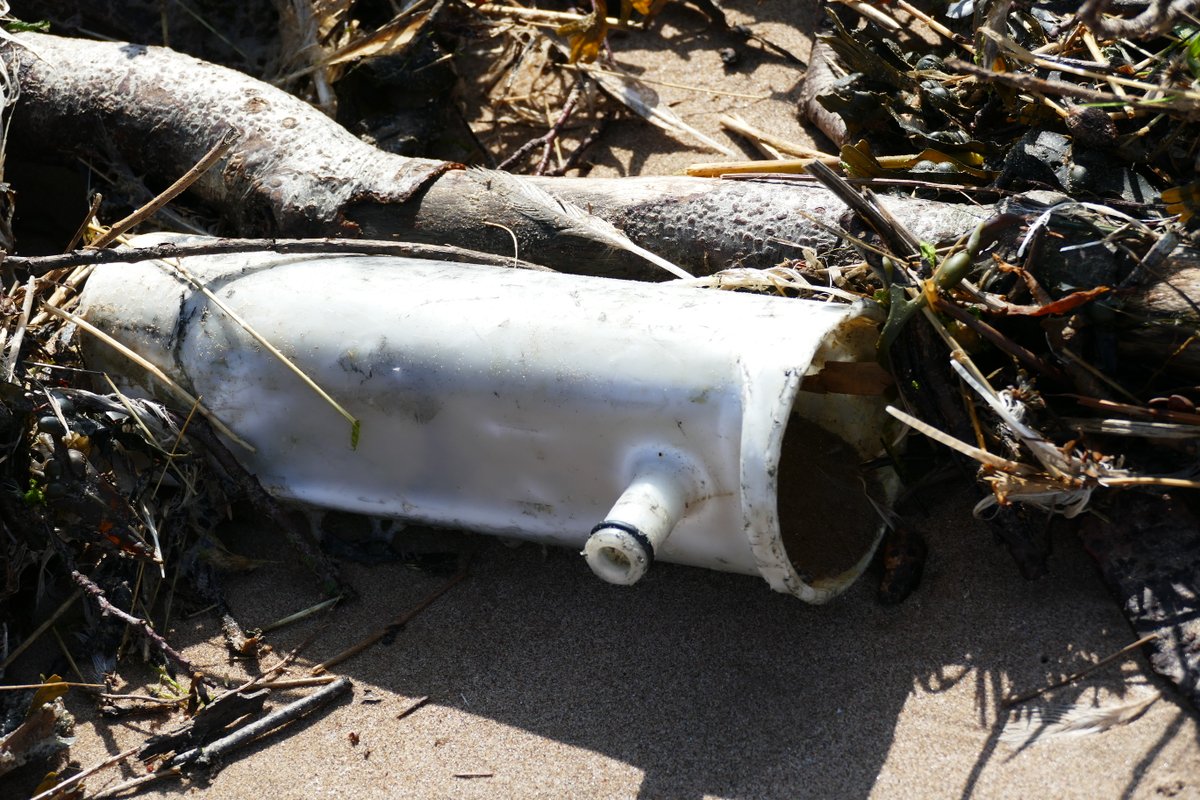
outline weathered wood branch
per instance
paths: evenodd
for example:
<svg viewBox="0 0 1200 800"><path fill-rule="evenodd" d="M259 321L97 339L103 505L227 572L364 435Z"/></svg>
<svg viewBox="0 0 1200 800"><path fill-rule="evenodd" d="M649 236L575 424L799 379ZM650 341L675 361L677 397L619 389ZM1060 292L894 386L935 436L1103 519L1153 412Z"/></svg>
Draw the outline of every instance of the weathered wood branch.
<svg viewBox="0 0 1200 800"><path fill-rule="evenodd" d="M563 270L613 276L659 278L666 274L557 214L515 200L503 176L436 161L399 157L364 143L302 101L243 74L161 48L23 34L17 39L28 47L0 43L0 54L21 85L21 97L13 116L10 142L17 154L74 152L121 158L147 178L165 184L187 170L231 127L242 135L225 159L193 186L191 192L223 213L231 233L252 236L329 236L446 244L512 257L515 237L520 258ZM674 177L609 179L530 178L547 193L611 221L637 243L700 275L731 266L771 266L809 246L836 262L845 254L845 244L825 226L850 225L845 206L824 188L795 182L753 182ZM1200 376L1200 349L1190 338L1200 327L1200 312L1191 299L1200 294L1200 251L1183 244L1138 287L1122 295L1121 347L1134 358L1160 363L1179 375ZM1066 253L1053 243L1043 244L1038 263L1044 285L1118 285L1136 266L1120 248L1103 246ZM881 199L891 214L921 240L955 241L996 209L891 196ZM1101 236L1084 224L1063 244ZM1041 208L1014 209L1031 221Z"/></svg>
<svg viewBox="0 0 1200 800"><path fill-rule="evenodd" d="M11 143L18 153L83 153L118 156L149 179L166 184L193 165L230 127L241 133L241 140L221 163L193 186L192 192L223 212L231 233L250 236L342 236L446 244L512 256L514 234L521 258L566 270L654 277L655 269L553 216L513 203L488 172L385 153L363 142L301 100L240 73L161 48L23 34L19 38L30 50L4 43L0 52L21 85L22 96L13 116ZM768 266L801 253L791 242L829 251L840 245L836 237L810 224L805 214L836 225L845 210L828 192L814 186L735 183L707 179L654 177L618 179L540 179L537 183L558 198L577 204L616 224L635 241L694 272L707 273L732 265ZM935 240L958 237L985 215L987 210L904 199L889 201L920 237Z"/></svg>
<svg viewBox="0 0 1200 800"><path fill-rule="evenodd" d="M341 209L365 202L401 204L427 183L453 166L444 162L393 156L363 143L306 103L242 74L161 48L29 34L19 37L28 48L6 44L3 53L24 94L14 114L13 138L36 147L69 148L82 152L112 150L146 175L178 177L233 128L241 135L237 146L194 186L202 196L231 211L234 224L273 233L353 233L353 228L339 213Z"/></svg>

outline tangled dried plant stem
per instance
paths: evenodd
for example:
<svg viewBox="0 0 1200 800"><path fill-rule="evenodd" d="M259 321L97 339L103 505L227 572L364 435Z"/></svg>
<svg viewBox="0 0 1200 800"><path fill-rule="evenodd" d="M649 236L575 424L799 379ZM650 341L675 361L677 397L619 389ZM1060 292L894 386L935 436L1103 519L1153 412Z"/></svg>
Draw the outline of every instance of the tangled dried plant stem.
<svg viewBox="0 0 1200 800"><path fill-rule="evenodd" d="M603 134L611 118L611 114L603 117L591 128L586 136L561 165L554 170L550 170L547 174L551 176L561 177L577 166L584 154Z"/></svg>
<svg viewBox="0 0 1200 800"><path fill-rule="evenodd" d="M401 242L357 239L254 239L225 238L198 240L192 243L165 242L119 250L84 249L50 256L11 256L3 260L4 267L40 277L75 266L108 263L123 263L233 253L273 252L283 254L342 254L347 253L433 259L550 271L548 267L448 245L417 244Z"/></svg>
<svg viewBox="0 0 1200 800"><path fill-rule="evenodd" d="M1142 12L1131 18L1105 16L1113 0L1087 0L1080 7L1078 18L1094 33L1102 37L1119 38L1136 38L1159 34L1168 30L1197 7L1197 0L1151 0Z"/></svg>
<svg viewBox="0 0 1200 800"><path fill-rule="evenodd" d="M554 143L559 139L581 97L583 89L586 85L586 78L581 76L573 87L566 100L558 118L547 133L525 143L496 167L501 170L509 170L540 145L542 149L542 155L533 174L544 175L547 171Z"/></svg>
<svg viewBox="0 0 1200 800"><path fill-rule="evenodd" d="M101 587L77 570L72 570L71 577L86 595L95 601L104 615L114 616L138 630L168 657L191 675L204 674L198 667L171 646L153 627L148 621L134 616L120 609L110 602Z"/></svg>

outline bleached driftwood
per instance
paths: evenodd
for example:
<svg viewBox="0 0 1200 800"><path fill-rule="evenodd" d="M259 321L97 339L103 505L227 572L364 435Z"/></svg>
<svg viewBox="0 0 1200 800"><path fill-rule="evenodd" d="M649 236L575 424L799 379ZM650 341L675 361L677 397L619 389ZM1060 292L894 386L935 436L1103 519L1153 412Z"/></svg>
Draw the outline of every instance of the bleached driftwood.
<svg viewBox="0 0 1200 800"><path fill-rule="evenodd" d="M564 270L658 278L666 275L560 216L526 203L514 203L509 191L495 188L495 173L380 152L300 100L240 73L162 48L21 34L30 49L3 44L0 52L19 81L23 93L13 117L12 144L20 152L114 152L151 181L170 181L189 168L231 127L243 134L240 143L192 190L222 213L233 234L261 236L343 236L447 244L512 256L514 235L522 258ZM578 205L615 224L638 243L699 275L730 266L770 266L785 258L801 256L799 244L827 252L840 244L835 236L814 226L804 215L837 225L846 209L825 190L808 184L765 185L676 177L612 179L530 179L556 197ZM961 235L988 211L916 200L895 200L893 210L923 238L938 240Z"/></svg>
<svg viewBox="0 0 1200 800"><path fill-rule="evenodd" d="M376 150L297 98L240 73L162 48L79 40L29 33L16 37L26 47L0 43L0 55L20 84L22 95L13 114L10 143L17 154L79 152L119 157L152 182L166 182L185 172L231 127L242 135L228 155L191 190L222 213L229 233L254 236L332 236L446 244L510 256L515 246L521 258L561 270L622 277L665 278L667 274L556 208L517 196L509 176L437 161L406 158ZM610 179L529 178L540 191L609 221L640 245L699 275L734 266L768 267L801 254L805 245L837 261L846 244L826 227L852 224L843 202L819 186L797 182L750 182L678 177L643 177ZM1191 301L1200 286L1200 253L1183 243L1124 296L1126 333L1120 345L1137 358L1158 361L1180 375L1200 375L1200 347L1181 346L1200 323L1200 312ZM881 200L893 216L922 240L953 242L995 212L994 208L890 196ZM1122 280L1135 266L1118 247L1095 247L1070 255L1047 245L1040 267L1078 286ZM1014 208L1031 220L1041 210Z"/></svg>

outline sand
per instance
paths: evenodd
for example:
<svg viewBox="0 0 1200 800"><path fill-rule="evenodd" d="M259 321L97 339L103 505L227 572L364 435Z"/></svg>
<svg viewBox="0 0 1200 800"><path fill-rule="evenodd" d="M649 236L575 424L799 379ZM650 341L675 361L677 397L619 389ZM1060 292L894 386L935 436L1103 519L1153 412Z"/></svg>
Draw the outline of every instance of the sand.
<svg viewBox="0 0 1200 800"><path fill-rule="evenodd" d="M914 520L928 535L932 552L918 593L897 608L877 605L870 575L830 605L815 607L773 592L758 578L659 564L634 588L599 583L576 553L528 545L513 549L481 536L469 577L396 636L334 670L354 681L352 699L244 753L206 783L165 783L151 795L197 794L213 800L257 798L781 798L1200 797L1200 730L1196 716L1153 679L1140 656L1129 656L1012 713L999 704L1009 692L1036 689L1094 663L1136 638L1074 538L1057 539L1049 578L1026 583L990 531L970 519L974 490L964 485L929 500L929 517ZM793 110L801 78L796 67L743 46L743 69L726 74L715 51L729 41L703 33L700 15L680 8L665 14L657 42L632 36L618 42L621 60L650 70L661 80L771 97L736 98L658 86L659 93L687 122L721 139L715 118L732 110L774 134L806 141ZM299 663L321 662L413 605L445 579L398 565L350 566L344 571L362 598L335 611L328 626L311 620L268 637L280 653L321 629ZM279 539L263 532L231 545L244 554L276 560L247 576L232 578L228 594L236 615L248 627L267 623L320 599L312 579L291 561ZM1111 708L1157 690L1166 694L1132 723L1080 738L1059 738L1019 749L999 739L1006 720L1052 702ZM713 158L629 119L612 126L593 175L668 174ZM804 57L816 8L789 0L729 1L732 16ZM165 721L148 718L96 724L84 700L70 701L81 722L72 758L86 766L141 740ZM174 624L169 636L192 658L220 674L244 674L219 645L217 620L204 615ZM123 776L113 770L87 784L94 790ZM396 717L425 695L429 702L401 720Z"/></svg>
<svg viewBox="0 0 1200 800"><path fill-rule="evenodd" d="M246 752L199 789L207 798L564 797L594 798L1009 797L1141 797L1200 796L1200 725L1169 691L1134 722L1093 735L1047 741L1023 749L999 741L1008 712L998 705L1005 695L1041 687L1095 662L1135 639L1080 547L1071 537L1057 541L1049 578L1028 584L987 530L969 520L974 490L962 485L934 504L925 526L932 552L920 590L898 608L878 605L869 576L832 604L817 607L771 592L761 579L658 563L636 588L613 587L599 582L574 552L528 545L514 549L481 537L469 578L438 601L386 646L377 646L333 671L354 681L354 698L292 731ZM364 597L337 610L300 661L310 665L329 657L416 603L446 579L396 565L348 566L347 576ZM304 570L284 562L234 580L228 591L237 616L249 626L264 624L319 599ZM1051 702L1112 707L1160 687L1137 656L1130 656L1021 708L1020 715ZM117 724L82 721L73 754L85 766L142 739L155 723L142 719ZM241 674L216 642L217 622L205 615L170 631L189 657L220 674ZM313 620L270 636L281 653L323 625ZM248 555L278 558L280 542L264 535L237 545ZM424 695L429 702L401 720L396 717Z"/></svg>

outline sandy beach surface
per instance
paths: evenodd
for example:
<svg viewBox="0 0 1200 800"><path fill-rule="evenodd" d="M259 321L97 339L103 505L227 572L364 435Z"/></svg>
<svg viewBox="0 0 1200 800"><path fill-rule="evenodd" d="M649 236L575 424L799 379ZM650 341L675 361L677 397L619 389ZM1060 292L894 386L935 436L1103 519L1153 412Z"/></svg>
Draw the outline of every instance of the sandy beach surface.
<svg viewBox="0 0 1200 800"><path fill-rule="evenodd" d="M200 793L206 798L564 798L793 798L1200 797L1200 725L1134 655L1010 711L1001 706L1004 696L1042 687L1098 661L1135 638L1076 541L1058 539L1049 578L1028 584L987 530L969 520L975 490L962 485L932 506L926 525L932 552L921 590L897 608L877 604L870 575L833 603L818 608L770 591L759 578L659 564L633 589L602 584L574 552L529 545L513 548L480 536L470 575L386 644L377 646L333 670L353 680L353 698L232 760L206 784L163 783L151 796ZM269 636L279 654L318 631L293 674L339 652L414 605L447 579L398 565L348 566L347 576L362 594L361 600ZM232 581L229 592L235 615L248 626L263 625L320 599L309 576L286 560ZM1164 691L1135 721L1091 735L1040 740L1035 722L1025 744L1002 741L1005 725L1056 705L1113 709ZM77 701L81 729L72 754L84 766L140 741L162 723L150 718L96 724ZM245 675L219 643L218 623L208 615L177 624L170 634L191 659L219 674ZM264 535L235 543L248 556L279 558L281 542ZM397 718L422 696L430 699L413 713Z"/></svg>
<svg viewBox="0 0 1200 800"><path fill-rule="evenodd" d="M770 591L762 579L658 563L636 588L601 584L575 552L478 538L469 576L394 637L334 669L354 682L353 696L232 759L208 781L162 782L142 796L201 796L215 800L318 798L1129 798L1200 797L1200 725L1136 653L1014 709L1002 707L1007 694L1042 688L1118 650L1136 638L1075 538L1057 537L1048 578L1026 583L994 535L970 516L976 491L964 482L928 499L928 516L912 520L928 535L931 553L919 591L898 607L879 606L870 574L832 604L816 607ZM732 111L774 134L810 142L794 111L802 73L797 67L744 46L743 68L726 73L715 50L728 42L703 31L703 16L686 8L666 12L655 43L633 36L613 40L620 59L663 81L751 95L742 98L658 85L659 94L689 123L725 141L715 119ZM313 635L290 675L301 675L413 606L447 579L397 564L345 565L345 575L362 596L324 616L270 634L273 650L261 666ZM247 533L230 548L272 562L228 582L233 614L250 629L319 601L318 588L275 533ZM688 163L717 159L630 119L613 125L593 175L678 173ZM179 717L97 721L85 697L68 700L80 723L71 758L86 767L177 722ZM816 7L785 0L727 2L733 18L805 57ZM167 636L206 669L233 678L251 674L222 647L218 619L206 614L176 621ZM1115 711L1164 693L1130 723L1085 736L1051 736L1033 715L1068 706ZM87 782L91 791L138 774L113 769ZM1007 740L1014 736L1027 722L1026 744ZM313 690L282 693L273 703Z"/></svg>
<svg viewBox="0 0 1200 800"><path fill-rule="evenodd" d="M933 507L925 524L933 550L920 591L898 608L877 605L869 576L829 606L816 607L770 591L760 579L660 564L634 589L600 583L574 552L480 539L469 576L396 636L333 670L354 682L353 697L290 732L257 745L203 783L184 789L211 798L409 797L768 798L828 797L1193 797L1200 794L1200 726L1168 690L1133 722L1089 736L1059 737L1024 745L1001 741L1005 724L1057 704L1113 709L1161 688L1133 655L1011 711L1000 706L1005 696L1047 685L1123 647L1134 638L1078 545L1068 537L1057 541L1050 578L1027 584L986 529L969 521L974 491L964 485ZM337 653L414 605L446 579L398 565L348 566L347 575L363 596L325 619L301 623L269 637L279 654L317 632L294 673ZM284 561L231 582L233 613L248 626L262 625L320 599L304 569ZM95 723L83 703L72 703L81 720L73 756L84 766L140 741L162 723L153 719ZM199 665L232 678L246 673L220 646L216 620L203 616L176 625L170 634ZM248 555L276 559L281 543L267 536L236 543ZM181 786L166 781L152 794L176 795ZM421 696L429 701L397 720Z"/></svg>

